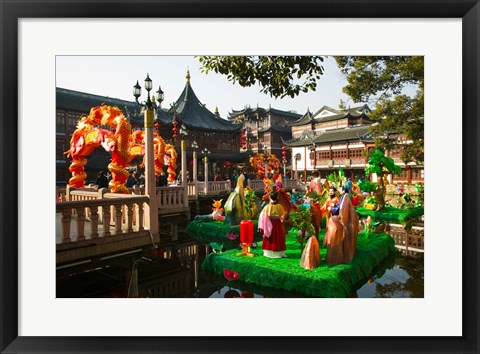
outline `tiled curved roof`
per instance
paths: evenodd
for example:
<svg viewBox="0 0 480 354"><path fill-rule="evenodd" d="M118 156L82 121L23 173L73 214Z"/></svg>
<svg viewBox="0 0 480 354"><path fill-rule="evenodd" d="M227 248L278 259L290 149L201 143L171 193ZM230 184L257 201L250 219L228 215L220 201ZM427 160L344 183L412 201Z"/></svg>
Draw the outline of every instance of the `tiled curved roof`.
<svg viewBox="0 0 480 354"><path fill-rule="evenodd" d="M314 143L318 144L319 143L340 141L353 140L357 139L360 140L367 137L369 132L369 126L361 126L359 127L355 127L330 130L324 132L314 139Z"/></svg>
<svg viewBox="0 0 480 354"><path fill-rule="evenodd" d="M312 122L313 118L313 114L309 111L307 111L301 118L295 121L291 122L287 122L287 125L290 126L299 126L309 124Z"/></svg>
<svg viewBox="0 0 480 354"><path fill-rule="evenodd" d="M220 131L237 131L241 129L241 125L232 123L213 113L205 107L205 105L201 103L195 94L189 82L186 85L180 96L175 103L175 107L178 120L183 123L188 127L192 127L200 129L204 129ZM168 112L171 116L173 113L172 107Z"/></svg>
<svg viewBox="0 0 480 354"><path fill-rule="evenodd" d="M330 130L325 131L315 136L312 135L313 131L304 131L301 137L292 139L288 141L284 141L285 144L289 146L308 146L313 143L318 144L341 141L355 140L370 141L371 137L369 131L369 125L363 125L363 126Z"/></svg>
<svg viewBox="0 0 480 354"><path fill-rule="evenodd" d="M248 115L253 115L258 112L260 116L263 116L269 113L276 114L282 116L284 116L298 119L301 116L297 113L295 113L290 111L286 111L280 110L273 108L270 107L266 109L261 107L253 107L255 108L248 107L243 108L245 109L239 110L233 110L233 108L230 114L229 112L229 120L233 120L236 116L241 115L250 116Z"/></svg>
<svg viewBox="0 0 480 354"><path fill-rule="evenodd" d="M89 113L91 108L97 106L104 104L115 106L121 109L133 125L143 125L144 118L139 105L133 101L129 101L86 93L57 87L56 90L56 107L60 109Z"/></svg>

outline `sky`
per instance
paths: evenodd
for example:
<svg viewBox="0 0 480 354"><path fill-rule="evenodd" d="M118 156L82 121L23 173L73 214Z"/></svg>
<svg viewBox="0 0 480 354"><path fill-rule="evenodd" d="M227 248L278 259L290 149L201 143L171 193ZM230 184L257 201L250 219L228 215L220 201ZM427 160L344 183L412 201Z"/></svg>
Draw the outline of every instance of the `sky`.
<svg viewBox="0 0 480 354"><path fill-rule="evenodd" d="M133 87L138 79L140 85L144 88L144 80L148 73L153 82L153 91L157 91L160 84L165 96L162 106L166 108L178 98L185 86L187 68L191 76L191 85L200 101L213 112L217 105L222 118L227 118L230 111L243 109L246 104L254 108L257 104L264 108L270 107L277 109L296 112L303 115L309 109L314 113L325 105L337 108L341 98L347 105L358 106L349 97L342 92L342 88L346 85L346 79L341 73L332 57L326 59L323 66L325 70L314 92L301 93L295 98L276 99L260 92L261 88L257 85L246 88L228 81L225 75L211 73L205 74L200 71L200 63L198 59L192 56L56 56L56 87L64 88L109 97L133 101ZM141 102L146 99L146 91L142 90Z"/></svg>

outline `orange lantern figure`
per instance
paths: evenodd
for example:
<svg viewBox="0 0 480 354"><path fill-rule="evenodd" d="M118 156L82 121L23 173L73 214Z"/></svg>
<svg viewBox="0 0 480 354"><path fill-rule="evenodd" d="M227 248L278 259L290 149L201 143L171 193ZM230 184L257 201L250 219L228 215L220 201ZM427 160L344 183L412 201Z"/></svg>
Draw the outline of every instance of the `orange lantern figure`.
<svg viewBox="0 0 480 354"><path fill-rule="evenodd" d="M237 254L239 256L243 256L254 257L253 253L250 253L250 247L253 242L254 230L254 226L253 221L249 220L242 220L240 223L240 239L242 250L243 251Z"/></svg>

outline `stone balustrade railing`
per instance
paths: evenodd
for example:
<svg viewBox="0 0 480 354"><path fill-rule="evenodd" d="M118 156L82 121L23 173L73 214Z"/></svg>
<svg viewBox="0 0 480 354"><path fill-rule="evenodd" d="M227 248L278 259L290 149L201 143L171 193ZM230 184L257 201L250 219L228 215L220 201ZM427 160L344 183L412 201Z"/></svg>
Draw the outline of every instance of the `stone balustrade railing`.
<svg viewBox="0 0 480 354"><path fill-rule="evenodd" d="M231 184L230 180L226 180L228 181L215 181L201 182L197 182L197 190L199 194L206 195L213 195L226 194L230 193L231 189ZM207 188L206 192L205 190L205 183L207 187Z"/></svg>
<svg viewBox="0 0 480 354"><path fill-rule="evenodd" d="M253 180L249 179L248 181L247 179L247 184L253 191L258 192L262 192L264 189L264 183L263 179L255 179ZM294 179L284 179L282 183L283 183L283 185L284 189L289 190L296 188L298 188L298 181Z"/></svg>
<svg viewBox="0 0 480 354"><path fill-rule="evenodd" d="M196 199L197 195L198 197L197 190L198 192L197 183L193 182L189 182L187 185L187 190L188 198L191 199Z"/></svg>
<svg viewBox="0 0 480 354"><path fill-rule="evenodd" d="M283 185L286 190L289 190L298 188L298 181L295 179L284 179L283 181Z"/></svg>
<svg viewBox="0 0 480 354"><path fill-rule="evenodd" d="M167 187L158 187L156 190L156 194L158 203L159 213L167 213L173 210L177 210L188 209L188 199L185 195L185 188L181 186L171 186Z"/></svg>
<svg viewBox="0 0 480 354"><path fill-rule="evenodd" d="M247 182L248 187L250 187L253 191L258 192L260 192L264 190L264 181L260 179L256 180L249 179Z"/></svg>
<svg viewBox="0 0 480 354"><path fill-rule="evenodd" d="M61 239L57 239L57 243L68 243L73 241L81 241L87 239L93 239L101 237L107 237L125 234L135 234L144 230L144 203L148 203L148 196L124 195L112 193L103 193L103 198L70 201L60 202L56 204L56 213L60 215L61 231ZM75 230L72 230L72 223L76 224ZM86 225L90 225L87 230Z"/></svg>

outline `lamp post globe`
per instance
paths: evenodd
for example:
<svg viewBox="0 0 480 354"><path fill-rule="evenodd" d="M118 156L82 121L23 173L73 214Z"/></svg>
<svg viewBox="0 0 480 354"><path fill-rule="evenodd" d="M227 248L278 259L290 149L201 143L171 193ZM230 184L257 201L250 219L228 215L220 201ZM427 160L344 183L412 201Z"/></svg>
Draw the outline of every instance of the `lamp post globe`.
<svg viewBox="0 0 480 354"><path fill-rule="evenodd" d="M149 75L147 72L147 76L145 80L144 79L145 87L145 88L148 92L151 91L152 87L152 81L149 77Z"/></svg>

